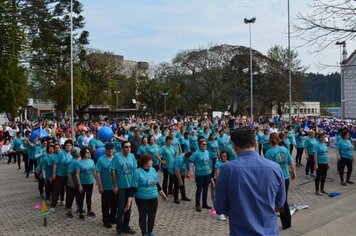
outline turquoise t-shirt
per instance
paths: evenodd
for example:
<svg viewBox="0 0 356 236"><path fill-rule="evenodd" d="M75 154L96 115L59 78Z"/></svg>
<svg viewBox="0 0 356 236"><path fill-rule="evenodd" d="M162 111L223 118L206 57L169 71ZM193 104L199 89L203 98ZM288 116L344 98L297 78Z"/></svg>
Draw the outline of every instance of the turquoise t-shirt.
<svg viewBox="0 0 356 236"><path fill-rule="evenodd" d="M317 163L320 164L328 164L328 148L326 143L323 143L317 142L317 145L315 145L315 152L317 156Z"/></svg>
<svg viewBox="0 0 356 236"><path fill-rule="evenodd" d="M79 135L77 139L77 141L79 148L83 148L84 147L83 142L84 137L81 135Z"/></svg>
<svg viewBox="0 0 356 236"><path fill-rule="evenodd" d="M161 135L157 141L158 145L162 147L162 146L166 145L166 141L165 140L166 136Z"/></svg>
<svg viewBox="0 0 356 236"><path fill-rule="evenodd" d="M111 167L110 165L111 170L115 170L116 174L117 184L119 188L130 188L132 185L132 181L133 175L135 171L137 168L137 163L135 157L132 153L129 153L127 157L124 157L121 152L117 154L116 154L111 162Z"/></svg>
<svg viewBox="0 0 356 236"><path fill-rule="evenodd" d="M73 157L69 163L67 170L67 174L70 173L71 173L74 185L75 186L71 186L69 179L67 181L67 185L70 187L77 187L76 172L76 168L78 161L78 160L74 158Z"/></svg>
<svg viewBox="0 0 356 236"><path fill-rule="evenodd" d="M70 161L73 157L72 157L71 153L67 153L64 149L63 151L59 152L57 159L56 158L55 162L57 165L56 175L63 177L67 177L67 168Z"/></svg>
<svg viewBox="0 0 356 236"><path fill-rule="evenodd" d="M216 162L214 167L215 169L219 169L226 163L228 163L228 161L223 162L222 160L218 160L220 161Z"/></svg>
<svg viewBox="0 0 356 236"><path fill-rule="evenodd" d="M315 145L317 144L317 140L314 138L312 138L308 137L305 141L304 146L307 150L309 155L314 155L315 153Z"/></svg>
<svg viewBox="0 0 356 236"><path fill-rule="evenodd" d="M271 137L268 135L263 135L262 137L263 149L265 150L269 150L271 146L270 145L269 138ZM265 143L266 142L268 143Z"/></svg>
<svg viewBox="0 0 356 236"><path fill-rule="evenodd" d="M230 143L228 146L227 153L228 151L228 160L231 161L235 160L239 157L238 156L234 149L232 144Z"/></svg>
<svg viewBox="0 0 356 236"><path fill-rule="evenodd" d="M111 173L111 164L112 160L111 160L105 155L100 158L99 159L96 164L96 171L101 174L100 175L102 186L104 190L112 190L113 188L112 178Z"/></svg>
<svg viewBox="0 0 356 236"><path fill-rule="evenodd" d="M227 135L224 134L221 138L221 135L218 135L217 139L220 151L227 151L227 149L229 142Z"/></svg>
<svg viewBox="0 0 356 236"><path fill-rule="evenodd" d="M50 154L46 153L44 156L42 164L42 169L45 170L46 175L46 179L48 182L53 173L53 165L55 160L57 156L57 154Z"/></svg>
<svg viewBox="0 0 356 236"><path fill-rule="evenodd" d="M340 157L344 158L351 159L353 158L353 154L354 146L351 142L350 140L346 140L342 139L338 141L336 145L336 149L339 151L340 155Z"/></svg>
<svg viewBox="0 0 356 236"><path fill-rule="evenodd" d="M115 152L116 153L123 151L122 150L122 142L116 139L115 139L113 143L114 144Z"/></svg>
<svg viewBox="0 0 356 236"><path fill-rule="evenodd" d="M95 165L93 160L91 159L84 160L82 159L76 163L76 170L80 170L80 180L81 184L93 184L94 182L94 177Z"/></svg>
<svg viewBox="0 0 356 236"><path fill-rule="evenodd" d="M198 150L198 137L195 135L191 135L189 139L190 147L191 151L196 152L194 151Z"/></svg>
<svg viewBox="0 0 356 236"><path fill-rule="evenodd" d="M153 166L155 166L159 165L160 162L159 161L157 157L156 158L156 154L159 154L159 146L156 144L152 145L148 144L146 148L147 154L149 154L152 158L153 162Z"/></svg>
<svg viewBox="0 0 356 236"><path fill-rule="evenodd" d="M22 151L22 149L24 146L23 147L23 142L21 138L15 137L12 142L14 152L15 151Z"/></svg>
<svg viewBox="0 0 356 236"><path fill-rule="evenodd" d="M43 168L42 167L43 160L46 154L46 147L44 147L41 145L36 145L36 154L37 164L35 170L36 173L40 174L40 172L41 172Z"/></svg>
<svg viewBox="0 0 356 236"><path fill-rule="evenodd" d="M179 140L180 144L182 148L182 152L186 153L186 152L190 151L190 143L189 139L187 139L183 136L181 136Z"/></svg>
<svg viewBox="0 0 356 236"><path fill-rule="evenodd" d="M202 151L200 149L195 152L194 152L190 158L190 160L193 164L194 162L195 174L198 175L203 176L211 174L210 163L209 152L206 150Z"/></svg>
<svg viewBox="0 0 356 236"><path fill-rule="evenodd" d="M183 153L181 154L175 159L173 164L172 167L169 168L169 173L172 175L176 175L175 170L178 169L180 170L180 174L183 176L185 174L187 167L186 162L184 160L184 156L185 154Z"/></svg>
<svg viewBox="0 0 356 236"><path fill-rule="evenodd" d="M271 147L266 153L265 158L277 163L278 164L279 164L283 172L284 178L284 179L288 179L289 177L289 173L288 166L293 163L293 160L288 149L282 146L279 146L275 147Z"/></svg>
<svg viewBox="0 0 356 236"><path fill-rule="evenodd" d="M289 131L289 137L288 138L291 144L294 144L295 142L295 133L292 129L292 131Z"/></svg>
<svg viewBox="0 0 356 236"><path fill-rule="evenodd" d="M218 158L218 154L219 148L218 141L216 140L212 141L208 141L207 149L209 153L209 157L212 159L216 159Z"/></svg>
<svg viewBox="0 0 356 236"><path fill-rule="evenodd" d="M178 151L173 145L169 146L166 145L162 147L160 151L160 154L163 160L167 162L161 166L167 169L171 168L172 165L174 165L174 160L178 152Z"/></svg>
<svg viewBox="0 0 356 236"><path fill-rule="evenodd" d="M137 188L136 195L135 193L136 198L143 199L153 199L158 197L158 191L157 187L158 179L158 174L153 167L150 167L147 173L144 169L140 168L139 168L134 172L132 180L132 187L133 187Z"/></svg>
<svg viewBox="0 0 356 236"><path fill-rule="evenodd" d="M138 149L137 154L141 156L141 155L146 154L147 154L147 149L145 148L149 145L141 145Z"/></svg>
<svg viewBox="0 0 356 236"><path fill-rule="evenodd" d="M295 135L296 145L296 147L299 148L304 148L304 144L305 138L303 135L303 132L302 134L298 133Z"/></svg>

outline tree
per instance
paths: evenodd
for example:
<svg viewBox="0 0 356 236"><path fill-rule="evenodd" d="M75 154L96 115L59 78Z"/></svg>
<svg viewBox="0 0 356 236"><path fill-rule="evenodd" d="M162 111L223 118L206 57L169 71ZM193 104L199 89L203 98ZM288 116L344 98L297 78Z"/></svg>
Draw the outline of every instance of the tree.
<svg viewBox="0 0 356 236"><path fill-rule="evenodd" d="M1 83L0 90L0 112L5 112L12 117L16 116L18 112L18 108L25 105L27 96L26 89L26 79L25 70L19 64L20 53L22 52L24 42L22 33L19 27L18 18L19 13L15 3L15 1L2 1L0 4L0 85Z"/></svg>
<svg viewBox="0 0 356 236"><path fill-rule="evenodd" d="M289 70L289 50L279 45L276 45L271 47L267 53L267 55L271 60L272 64L265 75L267 79L265 80L264 89L262 93L263 103L269 107L276 106L279 116L282 116L285 107L289 100L289 90L288 86L289 82L288 76ZM303 93L303 84L302 82L303 76L307 68L301 66L301 62L298 58L298 53L292 50L291 53L292 84L292 94L293 102L301 102Z"/></svg>
<svg viewBox="0 0 356 236"><path fill-rule="evenodd" d="M56 0L19 0L18 4L21 10L21 25L26 36L27 42L26 58L30 64L30 68L29 72L30 78L31 96L35 97L52 99L61 107L66 106L68 108L70 103L63 104L63 101L68 101L68 99L62 100L62 98L57 96L53 93L53 84L61 86L70 82L70 1ZM84 45L88 44L88 40L89 32L80 30L84 27L84 18L81 14L82 10L82 5L78 0L74 0L73 5L74 57L75 68L77 69L79 62L86 54ZM64 90L62 96L70 97L70 90ZM75 73L75 80L79 82L81 78L80 73ZM85 105L80 103L79 107Z"/></svg>
<svg viewBox="0 0 356 236"><path fill-rule="evenodd" d="M306 44L315 44L321 47L320 51L333 44L337 41L343 41L356 38L356 5L354 0L313 0L311 7L313 10L311 14L298 13L297 17L297 21L293 26L300 35L305 35Z"/></svg>

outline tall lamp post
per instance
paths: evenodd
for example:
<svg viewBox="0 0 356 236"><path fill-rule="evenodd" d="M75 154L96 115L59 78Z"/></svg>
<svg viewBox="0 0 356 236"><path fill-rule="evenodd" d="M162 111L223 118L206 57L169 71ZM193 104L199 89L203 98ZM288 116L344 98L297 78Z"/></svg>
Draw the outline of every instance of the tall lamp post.
<svg viewBox="0 0 356 236"><path fill-rule="evenodd" d="M289 124L291 124L291 119L292 101L292 86L291 82L292 72L292 63L291 52L290 27L290 1L288 0L288 38L288 67L289 71L288 76L288 80L289 98L289 111L288 115L289 119Z"/></svg>
<svg viewBox="0 0 356 236"><path fill-rule="evenodd" d="M114 94L116 94L116 110L118 110L118 94L120 94L120 91L114 91Z"/></svg>
<svg viewBox="0 0 356 236"><path fill-rule="evenodd" d="M71 134L72 142L74 143L75 132L74 127L74 90L73 71L73 0L71 0L70 5L70 18L71 22L70 27L70 70L71 88L71 127L72 131Z"/></svg>
<svg viewBox="0 0 356 236"><path fill-rule="evenodd" d="M344 41L339 41L335 44L340 46L340 79L341 87L340 85L341 91L340 89L341 95L341 118L344 119L345 117L345 106L344 101L345 103L344 96L344 81L342 69L342 56L343 52L342 48L345 48L346 46L346 42Z"/></svg>
<svg viewBox="0 0 356 236"><path fill-rule="evenodd" d="M167 92L161 94L164 96L164 112L166 115L166 98L168 94Z"/></svg>
<svg viewBox="0 0 356 236"><path fill-rule="evenodd" d="M251 24L255 23L256 19L255 17L254 17L250 19L244 18L244 23L249 25L249 32L250 50L250 90L251 100L250 109L251 117L253 117L253 73L252 68L253 64L252 57L252 50L251 33Z"/></svg>

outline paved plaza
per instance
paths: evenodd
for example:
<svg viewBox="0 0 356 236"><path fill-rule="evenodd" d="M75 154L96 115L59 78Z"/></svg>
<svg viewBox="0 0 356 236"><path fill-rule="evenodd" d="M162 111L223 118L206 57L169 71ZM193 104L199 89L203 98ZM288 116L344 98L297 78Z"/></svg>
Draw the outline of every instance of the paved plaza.
<svg viewBox="0 0 356 236"><path fill-rule="evenodd" d="M87 217L84 221L80 221L76 215L71 219L66 219L65 214L64 207L57 207L56 213L49 218L47 227L42 226L43 220L40 218L35 218L39 211L34 209L35 205L41 203L36 182L33 175L26 179L22 169L18 170L16 165L7 165L2 159L0 162L0 235L14 235L18 236L25 235L35 235L33 236L45 235L115 235L115 229L107 229L103 227L101 217L100 196L96 188L93 194L93 210L98 215L94 218ZM154 232L159 236L164 235L180 235L184 236L191 235L229 235L228 222L224 222L218 221L216 217L209 216L208 211L204 210L200 213L195 211L194 202L195 185L194 180L186 180L187 195L194 201L190 202L183 202L178 205L173 203L172 199L168 202L159 201L159 205ZM308 217L308 214L312 214L316 207L339 201L340 197L331 199L326 196L319 197L314 194L314 181L305 177L304 172L304 168L297 168L298 175L296 181L292 182L289 194L289 204L309 204L311 208L295 213L294 217L302 216ZM327 192L341 192L341 196L356 193L356 185L341 186L336 171L336 166L335 149L329 149L330 168L325 188ZM130 225L139 235L138 214L135 204L133 203L132 216ZM351 179L356 180L354 173ZM305 158L303 154L303 163L305 164Z"/></svg>

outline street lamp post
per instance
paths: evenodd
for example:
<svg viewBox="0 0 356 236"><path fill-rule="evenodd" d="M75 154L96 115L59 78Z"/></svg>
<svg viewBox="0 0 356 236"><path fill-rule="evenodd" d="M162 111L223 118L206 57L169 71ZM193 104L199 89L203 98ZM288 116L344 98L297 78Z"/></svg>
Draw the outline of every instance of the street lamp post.
<svg viewBox="0 0 356 236"><path fill-rule="evenodd" d="M166 98L168 94L167 92L161 94L164 96L164 112L166 115Z"/></svg>
<svg viewBox="0 0 356 236"><path fill-rule="evenodd" d="M341 99L341 118L344 119L345 117L345 107L344 101L345 103L344 96L344 81L342 69L342 50L343 46L345 49L346 45L346 42L344 41L337 41L336 44L340 46L340 79L341 87L340 85Z"/></svg>
<svg viewBox="0 0 356 236"><path fill-rule="evenodd" d="M70 17L71 21L70 28L70 70L71 88L71 127L72 131L71 134L72 142L74 143L75 132L74 125L74 90L73 71L73 0L71 0L70 7Z"/></svg>
<svg viewBox="0 0 356 236"><path fill-rule="evenodd" d="M250 101L251 99L250 110L251 116L253 119L253 73L252 66L253 68L252 53L252 48L251 31L251 24L255 23L256 19L255 17L254 17L250 19L244 18L244 23L249 25L249 32L250 50L250 94L251 96Z"/></svg>
<svg viewBox="0 0 356 236"><path fill-rule="evenodd" d="M116 110L118 110L118 94L120 94L120 91L114 91L114 92L116 95Z"/></svg>
<svg viewBox="0 0 356 236"><path fill-rule="evenodd" d="M289 111L288 115L289 119L289 123L291 126L291 118L292 100L292 86L291 82L292 72L291 50L290 29L290 1L288 0L288 67L289 71L288 76L288 80L289 98Z"/></svg>

